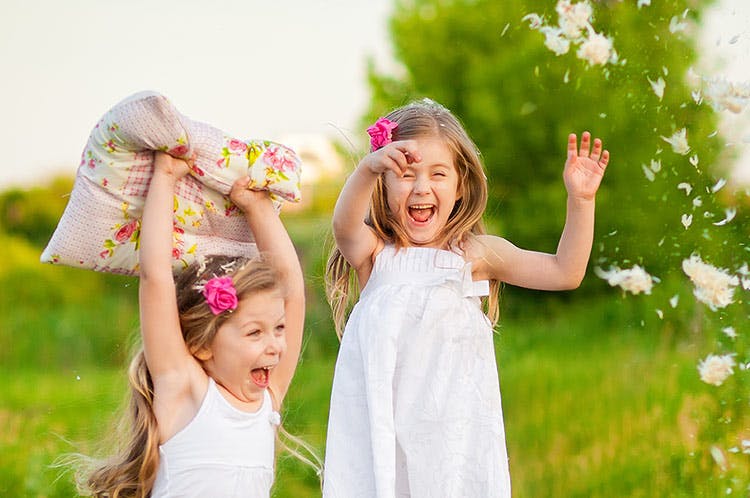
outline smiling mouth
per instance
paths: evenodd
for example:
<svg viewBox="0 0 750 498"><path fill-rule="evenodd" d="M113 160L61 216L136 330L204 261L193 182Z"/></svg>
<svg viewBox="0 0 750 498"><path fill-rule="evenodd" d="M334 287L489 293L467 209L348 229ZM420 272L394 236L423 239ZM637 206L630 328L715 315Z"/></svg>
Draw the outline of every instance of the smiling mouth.
<svg viewBox="0 0 750 498"><path fill-rule="evenodd" d="M258 386L262 388L268 388L269 383L270 372L273 366L266 366L251 370L251 377L254 383Z"/></svg>
<svg viewBox="0 0 750 498"><path fill-rule="evenodd" d="M435 206L431 204L415 204L408 207L409 217L414 221L418 223L425 223L430 220L433 215L435 211Z"/></svg>

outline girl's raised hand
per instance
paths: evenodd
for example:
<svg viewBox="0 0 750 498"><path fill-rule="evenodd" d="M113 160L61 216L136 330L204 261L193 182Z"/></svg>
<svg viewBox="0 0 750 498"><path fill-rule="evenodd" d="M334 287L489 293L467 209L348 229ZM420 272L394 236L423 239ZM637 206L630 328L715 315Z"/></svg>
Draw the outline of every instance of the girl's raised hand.
<svg viewBox="0 0 750 498"><path fill-rule="evenodd" d="M250 178L246 176L238 179L234 183L230 191L230 199L243 213L250 214L267 209L274 209L267 190L256 190L248 189Z"/></svg>
<svg viewBox="0 0 750 498"><path fill-rule="evenodd" d="M379 175L389 170L393 171L397 176L401 177L406 170L409 164L421 161L421 157L417 149L417 144L416 140L401 140L392 142L377 150L372 152L363 158L360 162L360 167L365 168L375 175Z"/></svg>
<svg viewBox="0 0 750 498"><path fill-rule="evenodd" d="M178 179L184 177L189 173L190 169L188 164L185 160L172 157L172 156L163 152L157 151L154 157L154 168L156 172L160 172Z"/></svg>
<svg viewBox="0 0 750 498"><path fill-rule="evenodd" d="M569 195L570 196L587 200L593 200L601 182L610 157L608 151L603 149L601 140L597 138L593 140L593 148L591 148L591 136L589 132L582 133L580 150L577 145L577 135L569 134L567 148L567 158L563 175L564 182Z"/></svg>

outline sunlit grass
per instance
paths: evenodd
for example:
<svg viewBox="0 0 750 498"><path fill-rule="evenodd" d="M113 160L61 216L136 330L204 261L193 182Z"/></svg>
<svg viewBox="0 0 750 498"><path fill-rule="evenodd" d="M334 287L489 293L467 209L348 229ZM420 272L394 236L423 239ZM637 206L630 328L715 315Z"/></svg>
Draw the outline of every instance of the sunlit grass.
<svg viewBox="0 0 750 498"><path fill-rule="evenodd" d="M693 348L688 341L675 347L648 328L630 327L620 330L599 326L608 304L594 308L589 316L539 321L530 320L505 323L496 341L514 494L518 497L633 497L726 496L719 483L698 472L705 466L706 449L697 445L692 433L698 423L692 409L699 406L704 388L696 376ZM3 426L9 428L0 439L0 451L3 456L0 496L72 496L70 476L54 481L59 471L48 466L65 451L89 451L110 426L124 396L125 382L122 370L86 368L78 370L64 369L6 371L0 385L0 410ZM323 452L334 357L307 348L286 403L284 421L287 430ZM275 497L316 496L319 492L315 472L284 453L280 457ZM330 328L311 331L314 336L333 333Z"/></svg>
<svg viewBox="0 0 750 498"><path fill-rule="evenodd" d="M123 399L125 377L121 370L87 368L76 370L54 368L46 369L4 369L0 375L0 436L0 454L3 461L0 467L0 496L15 497L67 497L75 495L70 473L51 465L64 454L76 452L90 452L95 442L101 439L113 422L112 415Z"/></svg>
<svg viewBox="0 0 750 498"><path fill-rule="evenodd" d="M690 452L691 436L678 424L689 392L699 388L691 355L669 347L649 330L603 330L594 318L569 323L512 325L504 334L500 355L504 409L515 496L606 497L697 496L697 484L687 479L692 466Z"/></svg>
<svg viewBox="0 0 750 498"><path fill-rule="evenodd" d="M715 340L702 330L703 312L691 304L688 293L675 311L663 305L676 291L664 281L652 297L614 297L586 303L553 302L544 313L526 313L515 289L507 289L503 300L505 312L496 341L514 496L576 498L724 497L732 476L740 484L750 472L747 454L727 455L734 467L723 476L708 452L713 442L727 449L738 442L722 439L719 422L722 412L712 394L716 390L699 381L695 362ZM39 265L32 247L15 244L15 265L0 272L7 289L26 283L22 291L0 297L3 370L0 381L0 497L74 497L71 473L50 466L62 455L73 452L91 453L110 432L126 394L125 362L130 338L137 329L137 303L132 281L109 277L103 281L91 272ZM286 220L303 260L308 290L305 346L296 377L285 402L284 425L288 431L310 443L323 457L332 375L338 345L323 292L323 275L330 220L290 215ZM320 496L318 479L312 469L284 452L279 455L274 498ZM733 380L719 392L726 394L737 388L736 399L748 399L741 382ZM665 309L665 321L658 320L652 308L657 305ZM48 285L63 285L63 289L50 289Z"/></svg>

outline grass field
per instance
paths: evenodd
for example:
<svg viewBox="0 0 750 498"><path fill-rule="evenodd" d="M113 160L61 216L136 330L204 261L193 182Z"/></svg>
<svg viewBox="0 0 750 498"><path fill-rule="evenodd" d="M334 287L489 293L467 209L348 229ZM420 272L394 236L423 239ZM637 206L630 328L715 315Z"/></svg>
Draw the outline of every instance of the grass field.
<svg viewBox="0 0 750 498"><path fill-rule="evenodd" d="M699 381L695 365L708 339L692 333L667 333L657 320L642 320L638 299L616 296L589 303L562 304L546 313L507 313L495 340L501 383L514 497L601 498L747 496L748 455L729 455L732 465L722 473L709 454L709 446L722 432L704 430L723 417L711 387ZM110 430L125 393L124 365L128 340L137 327L132 279L110 278L102 282L89 273L57 267L40 267L29 254L37 254L15 239L13 270L0 270L0 285L31 281L20 300L17 294L5 293L0 301L0 360L0 497L69 497L75 494L70 474L51 466L62 454L79 451L89 453ZM337 343L322 295L322 272L326 225L324 220L290 219L288 224L301 251L310 290L305 350L285 406L284 423L288 431L308 441L323 454L330 388ZM310 469L284 453L279 458L275 498L319 496L318 479ZM739 389L738 399L748 400L747 389L739 381L721 389ZM76 292L48 290L53 283L69 286L74 281ZM513 291L503 306L513 307Z"/></svg>

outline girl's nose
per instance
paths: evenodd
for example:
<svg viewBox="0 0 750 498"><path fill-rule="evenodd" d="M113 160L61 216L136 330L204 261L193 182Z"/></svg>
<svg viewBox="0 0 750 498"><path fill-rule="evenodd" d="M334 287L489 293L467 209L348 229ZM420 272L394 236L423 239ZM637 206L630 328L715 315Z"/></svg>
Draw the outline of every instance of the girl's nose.
<svg viewBox="0 0 750 498"><path fill-rule="evenodd" d="M282 336L272 336L269 340L266 346L266 351L270 354L280 354L285 349L286 345L285 338Z"/></svg>
<svg viewBox="0 0 750 498"><path fill-rule="evenodd" d="M428 193L430 190L429 185L429 181L422 177L417 177L417 179L415 180L413 189L415 193Z"/></svg>

